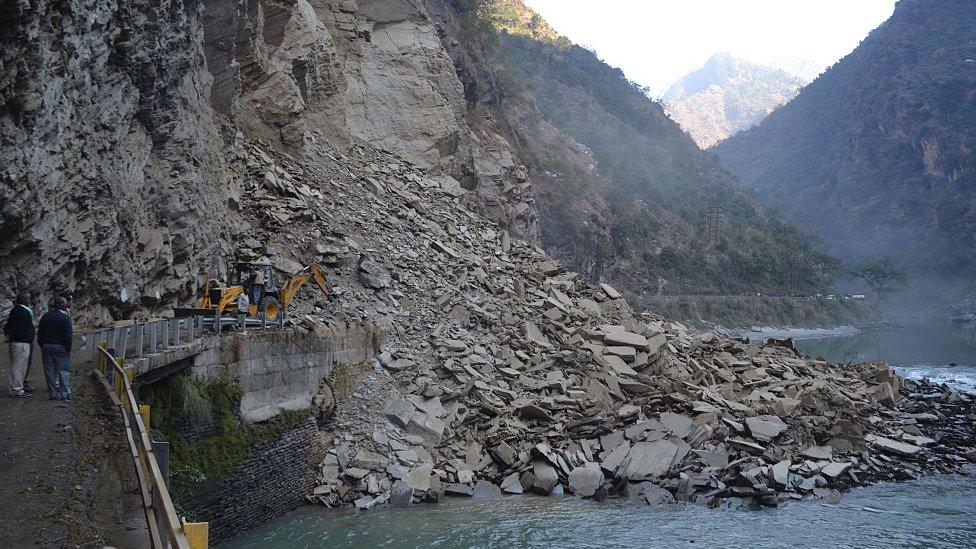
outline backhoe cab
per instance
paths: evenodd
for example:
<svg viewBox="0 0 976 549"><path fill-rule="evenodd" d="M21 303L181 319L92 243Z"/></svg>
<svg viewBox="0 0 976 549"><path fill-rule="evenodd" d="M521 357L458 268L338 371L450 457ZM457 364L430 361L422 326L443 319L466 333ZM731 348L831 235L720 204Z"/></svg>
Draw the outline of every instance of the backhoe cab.
<svg viewBox="0 0 976 549"><path fill-rule="evenodd" d="M176 309L176 316L185 316L202 314L218 316L238 314L237 303L241 293L246 292L250 305L247 312L249 316L278 322L298 291L309 279L313 279L318 287L327 295L332 294L321 267L314 263L281 283L272 264L268 262L237 262L228 285L223 285L216 279L211 278L204 285L202 295L195 309Z"/></svg>

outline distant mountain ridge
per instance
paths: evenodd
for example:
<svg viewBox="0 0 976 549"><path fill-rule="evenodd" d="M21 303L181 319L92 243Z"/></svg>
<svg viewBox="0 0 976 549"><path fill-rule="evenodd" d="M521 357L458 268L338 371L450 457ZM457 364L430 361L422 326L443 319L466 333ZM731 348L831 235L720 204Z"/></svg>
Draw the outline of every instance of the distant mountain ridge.
<svg viewBox="0 0 976 549"><path fill-rule="evenodd" d="M868 36L856 50L829 69L788 104L776 111L757 127L737 135L713 149L725 167L758 192L765 202L779 208L787 217L820 233L829 250L852 262L888 253L914 272L966 281L976 272L976 3L971 0L900 0L891 18Z"/></svg>
<svg viewBox="0 0 976 549"><path fill-rule="evenodd" d="M734 57L727 53L717 53L708 60L703 67L688 74L673 84L661 98L667 113L703 148L708 148L738 132L758 124L773 110L796 96L806 81L782 69L757 64Z"/></svg>
<svg viewBox="0 0 976 549"><path fill-rule="evenodd" d="M609 282L632 296L660 292L706 294L812 291L832 284L836 260L819 253L815 240L786 223L747 192L685 133L639 85L629 81L621 70L605 64L596 54L561 36L519 0L443 0L435 12L441 14L448 44L469 102L468 117L479 125L498 128L526 167L539 214L540 244L589 279Z"/></svg>

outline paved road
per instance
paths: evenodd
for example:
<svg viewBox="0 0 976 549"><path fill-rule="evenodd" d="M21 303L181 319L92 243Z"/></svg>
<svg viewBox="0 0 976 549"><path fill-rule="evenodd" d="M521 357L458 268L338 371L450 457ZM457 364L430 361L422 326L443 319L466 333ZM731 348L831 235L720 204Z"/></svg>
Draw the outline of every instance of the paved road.
<svg viewBox="0 0 976 549"><path fill-rule="evenodd" d="M146 547L145 520L141 510L133 466L129 457L120 419L116 417L104 392L89 376L90 367L87 362L73 364L75 398L70 402L48 401L38 352L28 379L35 392L30 399L9 398L6 384L8 365L7 348L3 343L0 361L0 474L0 547L9 548L40 546L51 547L110 544L119 547ZM88 353L78 352L77 360L88 359Z"/></svg>

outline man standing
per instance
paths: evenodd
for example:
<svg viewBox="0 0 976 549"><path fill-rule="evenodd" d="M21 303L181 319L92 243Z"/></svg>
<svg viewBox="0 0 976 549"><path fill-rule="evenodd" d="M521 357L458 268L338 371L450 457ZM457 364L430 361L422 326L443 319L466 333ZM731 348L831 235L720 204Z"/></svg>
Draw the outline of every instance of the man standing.
<svg viewBox="0 0 976 549"><path fill-rule="evenodd" d="M9 385L12 396L18 398L25 398L32 395L24 389L24 380L35 335L33 320L33 313L29 306L31 295L27 292L20 292L16 297L16 304L10 313L4 328L5 340L9 343L10 365Z"/></svg>
<svg viewBox="0 0 976 549"><path fill-rule="evenodd" d="M53 300L52 309L45 313L41 318L38 330L38 343L41 348L44 371L50 400L69 400L71 395L70 384L70 355L73 337L71 320L67 310L67 302L62 296Z"/></svg>
<svg viewBox="0 0 976 549"><path fill-rule="evenodd" d="M242 331L246 331L246 322L248 311L250 305L247 293L246 291L242 291L238 296L237 305L237 313L239 326Z"/></svg>

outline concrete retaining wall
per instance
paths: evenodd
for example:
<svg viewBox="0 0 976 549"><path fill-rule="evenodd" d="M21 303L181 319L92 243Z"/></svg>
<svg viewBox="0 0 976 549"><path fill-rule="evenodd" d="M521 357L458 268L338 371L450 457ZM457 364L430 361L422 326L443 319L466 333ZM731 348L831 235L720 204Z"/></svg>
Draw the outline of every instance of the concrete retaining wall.
<svg viewBox="0 0 976 549"><path fill-rule="evenodd" d="M324 378L329 377L337 366L360 364L374 357L380 348L383 331L373 326L338 325L330 327L320 326L315 333L280 332L256 332L214 339L193 359L192 374L203 379L215 379L223 375L236 380L245 391L241 404L240 418L248 422L259 422L275 417L283 411L308 409ZM254 447L250 455L218 489L197 500L180 502L186 511L194 520L209 521L211 543L228 539L294 509L305 502L304 496L314 488L317 468L324 456L315 419L310 417L308 421L279 435L273 440Z"/></svg>
<svg viewBox="0 0 976 549"><path fill-rule="evenodd" d="M314 333L280 332L250 332L246 334L223 337L202 349L195 358L192 368L194 376L211 379L224 375L237 381L246 392L241 404L241 416L247 422L258 422L267 420L287 410L298 410L308 408L322 380L331 374L336 365L356 364L374 358L382 340L381 331L374 326L338 325L330 327L321 327Z"/></svg>

